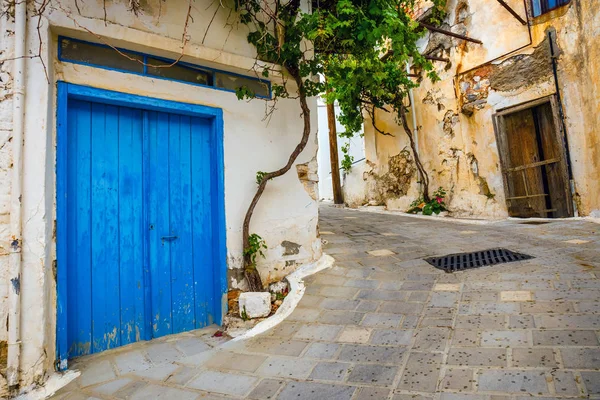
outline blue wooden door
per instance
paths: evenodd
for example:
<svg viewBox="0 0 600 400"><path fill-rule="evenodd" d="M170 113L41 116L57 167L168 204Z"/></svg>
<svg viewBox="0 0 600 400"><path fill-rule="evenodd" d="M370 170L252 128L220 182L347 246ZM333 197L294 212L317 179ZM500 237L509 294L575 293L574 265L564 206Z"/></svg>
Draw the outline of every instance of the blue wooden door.
<svg viewBox="0 0 600 400"><path fill-rule="evenodd" d="M194 117L70 99L67 114L67 206L66 223L67 257L67 338L70 357L98 352L137 341L198 328L212 323L215 296L213 290L214 268L211 186L211 167L213 160L210 149L210 124L206 120Z"/></svg>

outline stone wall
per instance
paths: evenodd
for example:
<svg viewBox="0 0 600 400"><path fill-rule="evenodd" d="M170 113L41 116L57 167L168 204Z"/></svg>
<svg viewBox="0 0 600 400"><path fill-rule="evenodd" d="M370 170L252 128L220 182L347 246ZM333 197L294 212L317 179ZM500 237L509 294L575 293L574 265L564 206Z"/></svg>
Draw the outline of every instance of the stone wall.
<svg viewBox="0 0 600 400"><path fill-rule="evenodd" d="M481 45L435 33L429 34L422 40L423 53L451 59L449 63L434 62L434 68L442 80L434 84L423 77L420 87L414 90L415 103L411 110L416 114L420 156L430 176L432 191L441 186L448 190L448 202L454 216L496 218L508 216L492 116L498 110L554 94L555 90L547 35L548 31L556 31L556 43L560 53L558 60L558 75L565 116L571 161L577 193L575 197L579 215L598 215L600 211L600 157L598 153L600 138L600 90L600 48L596 45L600 39L600 10L587 2L575 1L550 13L530 20L530 27L522 25L497 2L482 0L450 0L444 28L484 41ZM396 137L385 137L375 133L370 123L365 124L367 159L372 165L374 175L387 174L389 160L409 147L404 131L389 114L381 112L376 115L377 126L390 128ZM395 198L380 199L390 209L405 209L415 197L417 182L412 178L412 191ZM522 17L526 15L522 0L507 1ZM380 190L368 189L370 199L376 199Z"/></svg>
<svg viewBox="0 0 600 400"><path fill-rule="evenodd" d="M23 241L21 291L22 350L21 357L21 388L26 389L44 382L53 371L56 357L56 267L56 238L55 174L56 146L56 82L60 81L168 100L223 108L224 127L225 199L228 288L243 288L241 227L245 212L256 189L256 172L275 170L285 164L301 137L303 128L298 100L281 100L269 121L265 120L265 103L260 100L240 102L233 93L171 81L57 61L57 39L59 35L101 43L107 42L119 47L174 59L181 57L191 63L252 76L255 51L246 41L247 32L243 25L232 23L231 12L220 3L204 0L193 2L189 27L183 32L189 2L153 0L141 2L142 8L138 17L128 10L129 2L59 0L46 10L41 19L33 16L33 3L29 4L29 17L27 30L26 89L23 177ZM317 232L318 216L316 160L317 146L317 120L316 99L310 99L312 134L307 147L289 173L270 182L254 214L251 231L262 236L268 245L265 259L260 259L258 268L265 282L278 280L303 264L321 257L321 242ZM0 63L0 175L0 313L0 361L4 360L3 343L6 339L7 248L8 238L11 150L10 62ZM12 32L10 24L2 20L1 59L10 58ZM182 48L182 36L188 39ZM272 80L282 79L273 73Z"/></svg>

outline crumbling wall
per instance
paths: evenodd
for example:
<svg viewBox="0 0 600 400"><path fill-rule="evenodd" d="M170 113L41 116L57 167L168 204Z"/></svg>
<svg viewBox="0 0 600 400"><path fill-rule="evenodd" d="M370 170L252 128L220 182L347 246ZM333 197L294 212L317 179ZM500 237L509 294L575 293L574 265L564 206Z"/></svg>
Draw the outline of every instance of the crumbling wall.
<svg viewBox="0 0 600 400"><path fill-rule="evenodd" d="M298 143L303 124L297 99L282 99L268 122L264 121L265 107L262 101L240 102L233 93L188 84L70 63L57 61L56 34L97 42L101 39L118 46L177 60L182 51L188 62L253 76L255 50L247 41L247 27L227 25L230 10L209 1L196 2L186 35L189 42L183 47L181 39L189 3L154 0L142 2L143 12L137 17L128 10L128 2L116 2L62 0L59 7L48 7L41 19L32 17L33 2L27 2L30 9L27 31L27 52L32 56L25 58L25 124L23 158L23 238L21 292L21 390L43 383L54 370L56 355L56 236L55 176L56 144L56 82L60 81L154 98L219 108L223 110L226 237L228 267L231 272L230 287L241 287L242 247L241 227L246 209L256 190L256 171L273 171L283 166ZM262 236L268 244L267 258L258 266L268 282L276 274L287 274L304 262L313 261L321 256L321 242L317 232L318 204L310 189L314 185L317 123L315 99L309 99L312 128L311 140L295 164L304 174L302 183L295 169L270 183L255 211L250 231ZM10 192L11 146L10 62L0 62L0 221L0 358L0 365L5 359L6 324L8 205ZM12 27L1 19L0 59L9 59L12 48ZM3 381L0 377L0 398L5 398L2 388ZM205 30L210 24L211 30L204 39ZM276 74L269 79L278 79Z"/></svg>
<svg viewBox="0 0 600 400"><path fill-rule="evenodd" d="M600 214L600 132L597 128L600 124L600 67L599 28L600 10L587 2L574 1L569 5L531 21L531 45L527 26L523 26L498 3L485 0L448 1L447 18L442 27L481 40L481 45L435 33L428 34L422 42L423 54L447 58L449 62L433 62L435 70L441 79L437 84L423 78L420 86L414 90L415 106L411 110L417 118L419 155L430 176L431 191L442 185L448 192L448 203L453 216L497 218L508 216L493 121L493 114L502 109L554 94L555 90L547 31L556 30L558 51L558 75L566 119L566 124L580 215ZM367 158L376 174L386 168L390 158L409 144L401 126L389 127L395 138L380 137L367 123L365 127ZM416 196L418 183L414 179L408 194L386 202L389 208L404 209ZM396 122L379 113L376 117L378 125L391 126ZM506 2L524 17L523 1L512 0ZM380 188L367 186L369 196L377 195ZM408 119L411 126L411 114Z"/></svg>
<svg viewBox="0 0 600 400"><path fill-rule="evenodd" d="M14 45L13 38L13 20L8 12L0 18L0 31L2 36L0 40L0 60L8 60L0 62L0 399L7 393L5 376L6 372L7 352L7 331L9 279L8 274L8 258L10 242L9 226L10 222L10 207L12 156L12 115L13 111L12 92L12 61L7 61L12 58Z"/></svg>

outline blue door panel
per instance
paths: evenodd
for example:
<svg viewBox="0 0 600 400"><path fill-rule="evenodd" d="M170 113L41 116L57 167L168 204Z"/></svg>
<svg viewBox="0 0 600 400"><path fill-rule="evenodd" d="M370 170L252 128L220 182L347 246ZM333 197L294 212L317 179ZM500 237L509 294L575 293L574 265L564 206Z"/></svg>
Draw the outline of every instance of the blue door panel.
<svg viewBox="0 0 600 400"><path fill-rule="evenodd" d="M91 189L90 181L91 159L91 103L70 100L69 108L74 111L68 114L68 125L69 129L68 154L73 155L67 159L67 204L69 210L76 210L67 221L67 234L73 246L67 246L68 252L68 260L67 277L68 287L75 289L70 291L68 321L69 352L74 356L90 353L91 349L91 237L90 225Z"/></svg>
<svg viewBox="0 0 600 400"><path fill-rule="evenodd" d="M193 281L193 268L185 267L193 265L191 246L193 240L191 236L191 184L190 117L171 115L169 131L169 178L170 186L169 191L171 214L170 234L178 237L168 242L171 247L172 299L173 333L195 329L195 315Z"/></svg>
<svg viewBox="0 0 600 400"><path fill-rule="evenodd" d="M65 223L67 234L67 341L70 357L97 352L138 341L198 328L212 323L215 307L214 280L214 243L211 189L214 177L210 173L214 157L211 153L211 125L208 120L182 115L69 99L67 116L67 149L69 156L66 163L67 214Z"/></svg>
<svg viewBox="0 0 600 400"><path fill-rule="evenodd" d="M119 141L118 145L119 167L119 260L121 311L120 329L121 345L132 343L145 338L143 270L144 259L143 250L144 233L143 220L143 199L142 164L142 110L121 107L119 114Z"/></svg>
<svg viewBox="0 0 600 400"><path fill-rule="evenodd" d="M210 267L214 264L215 260L211 242L203 239L211 236L215 230L212 221L211 208L202 206L206 204L211 204L211 165L214 161L214 154L210 148L211 127L205 120L198 118L192 118L190 122L193 134L190 139L191 154L202 155L193 157L191 165L191 175L192 229L194 240L192 244L192 253L194 269L194 291L196 299L195 319L201 323L212 324L214 319L214 306L219 303L220 299L216 299L211 285L216 279L214 269Z"/></svg>
<svg viewBox="0 0 600 400"><path fill-rule="evenodd" d="M169 145L169 114L154 112L147 112L148 117L150 163L149 168L149 182L155 190L149 190L149 208L148 212L149 218L149 258L151 278L152 323L153 337L163 336L172 333L171 295L170 284L171 280L170 255L171 248L168 240L162 239L170 234L169 167L170 150Z"/></svg>

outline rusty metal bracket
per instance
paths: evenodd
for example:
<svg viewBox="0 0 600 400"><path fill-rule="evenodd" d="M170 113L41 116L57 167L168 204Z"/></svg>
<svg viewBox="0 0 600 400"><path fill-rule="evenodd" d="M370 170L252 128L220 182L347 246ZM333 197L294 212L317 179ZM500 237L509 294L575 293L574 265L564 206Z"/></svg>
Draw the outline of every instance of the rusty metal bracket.
<svg viewBox="0 0 600 400"><path fill-rule="evenodd" d="M446 30L437 27L418 21L419 24L430 31L432 31L443 34L449 36L464 40L479 44L483 44L484 43L480 40L471 38L464 35L459 34Z"/></svg>
<svg viewBox="0 0 600 400"><path fill-rule="evenodd" d="M523 25L527 25L527 21L522 18L514 9L503 0L496 0L509 12Z"/></svg>

